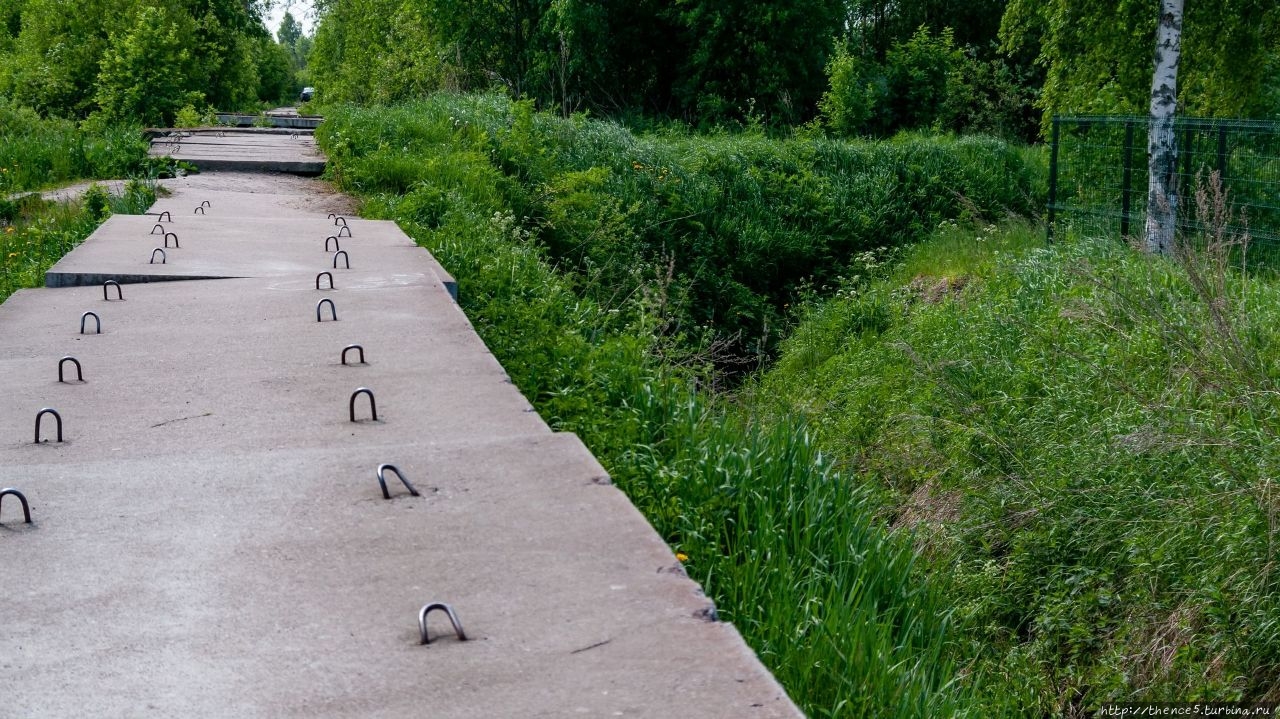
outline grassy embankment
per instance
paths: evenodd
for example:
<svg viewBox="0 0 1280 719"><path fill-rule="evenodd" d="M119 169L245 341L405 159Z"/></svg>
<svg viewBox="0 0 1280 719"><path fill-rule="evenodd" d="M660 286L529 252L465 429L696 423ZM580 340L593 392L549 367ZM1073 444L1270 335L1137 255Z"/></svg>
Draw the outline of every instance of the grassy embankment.
<svg viewBox="0 0 1280 719"><path fill-rule="evenodd" d="M917 241L941 220L1027 209L1036 173L1016 151L996 141L915 138L889 143L774 141L755 136L690 137L678 134L641 138L607 122L559 120L497 97L441 97L409 107L373 110L332 108L319 135L341 187L363 195L366 216L394 218L458 277L462 304L483 338L536 406L557 428L578 432L667 541L689 557L687 567L805 709L815 716L944 716L976 711L973 682L961 682L950 641L955 641L945 579L925 576L909 535L888 531L878 516L880 491L858 477L835 470L803 422L781 414L759 422L710 392L717 368L738 371L768 359L795 303L837 284L853 286L891 247Z"/></svg>
<svg viewBox="0 0 1280 719"><path fill-rule="evenodd" d="M89 132L66 120L42 119L29 109L15 108L0 96L0 302L20 288L43 286L45 271L93 231L112 213L141 213L154 202L154 185L144 180L129 184L122 196L116 197L101 191L90 192L77 201L66 203L47 202L23 192L48 188L76 180L153 176L161 165L147 158L148 145L139 128L119 126Z"/></svg>

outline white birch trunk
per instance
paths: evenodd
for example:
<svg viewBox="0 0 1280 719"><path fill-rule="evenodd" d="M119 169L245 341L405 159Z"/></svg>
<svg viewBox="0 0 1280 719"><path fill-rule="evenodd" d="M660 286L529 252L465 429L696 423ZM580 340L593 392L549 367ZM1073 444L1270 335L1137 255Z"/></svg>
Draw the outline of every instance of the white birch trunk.
<svg viewBox="0 0 1280 719"><path fill-rule="evenodd" d="M1176 193L1176 147L1174 127L1177 73L1180 56L1180 42L1183 16L1184 0L1161 0L1161 12L1157 32L1150 109L1150 122L1148 144L1149 174L1145 248L1148 252L1167 255L1173 252L1178 199Z"/></svg>

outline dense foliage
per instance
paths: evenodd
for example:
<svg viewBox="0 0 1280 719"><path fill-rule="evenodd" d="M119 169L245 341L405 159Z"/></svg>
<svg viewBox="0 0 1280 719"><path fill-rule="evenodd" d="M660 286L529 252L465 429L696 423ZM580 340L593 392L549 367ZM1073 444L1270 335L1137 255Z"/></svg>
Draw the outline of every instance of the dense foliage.
<svg viewBox="0 0 1280 719"><path fill-rule="evenodd" d="M814 119L836 135L887 135L902 129L933 128L991 133L1026 140L1037 138L1041 111L1127 112L1145 109L1159 0L1099 1L958 0L805 0L801 2L623 2L619 0L526 0L500 3L451 0L328 0L321 2L314 77L324 102L396 102L439 90L487 90L497 86L565 116L580 109L611 117L674 118L702 126L761 121L768 126L792 125ZM1280 12L1267 0L1235 0L1217 5L1191 4L1185 34L1185 76L1180 86L1186 109L1200 115L1265 117L1280 114L1280 83L1268 69L1280 64Z"/></svg>
<svg viewBox="0 0 1280 719"><path fill-rule="evenodd" d="M768 355L786 321L787 309L811 285L829 284L850 272L858 254L913 242L943 219L1030 212L1037 202L1039 166L1008 144L988 138L903 137L892 143L836 142L821 138L772 140L757 134L706 137L682 134L640 137L615 124L574 118L566 120L496 96L452 100L453 117L441 117L439 101L389 110L344 110L331 114L320 135L344 185L364 193L404 192L401 215L429 227L439 224L454 202L446 187L428 180L450 170L431 151L445 142L486 159L495 194L503 197L526 231L535 232L555 262L602 294L594 298L608 304L634 295L656 277L667 277L669 332L716 343L724 361L756 361Z"/></svg>
<svg viewBox="0 0 1280 719"><path fill-rule="evenodd" d="M849 289L832 301L814 304L748 402L757 413L773 406L781 417L804 416L822 450L883 492L895 526L914 528L936 567L948 575L960 654L985 685L987 712L1074 717L1104 701L1228 700L1275 701L1280 695L1280 578L1275 574L1277 501L1273 484L1277 455L1277 283L1240 276L1223 262L1231 247L1215 240L1207 254L1178 262L1144 256L1109 238L1042 247L1040 233L943 229L938 239L917 249L887 280Z"/></svg>
<svg viewBox="0 0 1280 719"><path fill-rule="evenodd" d="M33 110L15 106L0 95L0 200L20 191L50 187L59 183L82 178L116 178L147 174L147 158L148 144L137 125L109 124L91 130L84 130L69 120L43 119Z"/></svg>
<svg viewBox="0 0 1280 719"><path fill-rule="evenodd" d="M1038 49L1037 63L1047 71L1041 103L1046 119L1053 113L1146 114L1151 90L1153 42L1159 7L1159 0L1010 0L1000 35L1008 49ZM1190 116L1278 118L1280 110L1274 99L1280 82L1273 70L1280 57L1280 6L1273 0L1225 0L1216 3L1190 2L1186 4L1178 85L1179 111Z"/></svg>
<svg viewBox="0 0 1280 719"><path fill-rule="evenodd" d="M0 94L47 116L83 118L92 114L110 123L121 120L151 125L169 125L182 107L230 109L256 108L260 102L276 102L293 97L296 89L288 51L272 39L261 22L261 3L236 0L183 0L176 2L129 0L0 0Z"/></svg>
<svg viewBox="0 0 1280 719"><path fill-rule="evenodd" d="M659 532L688 559L687 568L806 710L814 716L979 716L947 650L949 618L939 580L922 581L909 537L888 533L875 515L874 491L834 469L797 422L754 422L700 391L715 350L678 329L690 314L704 311L692 297L730 279L717 266L723 253L752 252L763 265L769 249L792 241L768 229L772 214L822 200L822 183L883 182L901 196L928 194L934 186L926 171L895 177L893 163L910 161L938 172L943 161L963 164L948 175L973 187L997 186L990 161L1002 157L1002 146L916 139L891 145L785 142L760 138L636 137L615 124L537 114L502 97L439 96L411 106L373 110L334 107L319 135L339 184L363 195L365 216L395 219L458 277L460 302L479 333L542 415L558 429L578 432ZM754 246L728 248L708 228L695 232L672 221L707 203L698 221L710 227L741 214L741 231L754 233ZM676 266L654 258L640 237L663 226L672 242L691 232ZM891 211L867 215L865 242L878 233L916 239ZM758 302L744 287L729 302ZM730 186L728 167L739 167L744 178ZM851 272L866 268L827 255Z"/></svg>

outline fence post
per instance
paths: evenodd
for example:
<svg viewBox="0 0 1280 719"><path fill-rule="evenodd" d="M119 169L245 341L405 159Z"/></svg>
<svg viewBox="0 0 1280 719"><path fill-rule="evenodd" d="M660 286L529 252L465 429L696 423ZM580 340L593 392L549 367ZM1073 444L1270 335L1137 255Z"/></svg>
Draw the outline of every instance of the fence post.
<svg viewBox="0 0 1280 719"><path fill-rule="evenodd" d="M1060 119L1056 114L1052 120L1051 151L1048 185L1048 203L1047 208L1048 214L1047 221L1046 242L1052 244L1054 237L1054 228L1056 217L1058 166L1059 157Z"/></svg>
<svg viewBox="0 0 1280 719"><path fill-rule="evenodd" d="M1120 234L1124 239L1129 236L1131 213L1132 185L1132 164L1135 124L1134 120L1126 120L1125 126L1122 183L1122 206Z"/></svg>
<svg viewBox="0 0 1280 719"><path fill-rule="evenodd" d="M1193 170L1193 164L1192 160L1195 136L1194 131L1189 122L1184 129L1182 146L1178 151L1182 153L1183 167L1183 179L1181 196L1184 198L1189 197L1194 190L1192 174Z"/></svg>
<svg viewBox="0 0 1280 719"><path fill-rule="evenodd" d="M1220 183L1225 187L1227 172L1227 129L1224 125L1218 124L1217 168L1219 175Z"/></svg>

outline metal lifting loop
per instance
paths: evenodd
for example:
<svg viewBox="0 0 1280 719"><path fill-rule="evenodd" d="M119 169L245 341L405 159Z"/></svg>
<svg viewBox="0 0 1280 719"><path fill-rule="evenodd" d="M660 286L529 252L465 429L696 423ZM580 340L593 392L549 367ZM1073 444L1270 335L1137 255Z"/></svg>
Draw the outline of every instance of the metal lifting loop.
<svg viewBox="0 0 1280 719"><path fill-rule="evenodd" d="M349 227L344 225L339 228L339 231L337 237L343 237L343 232L346 232L346 237L352 237L351 231Z"/></svg>
<svg viewBox="0 0 1280 719"><path fill-rule="evenodd" d="M327 219L333 220L336 216L336 214L334 213L328 213Z"/></svg>
<svg viewBox="0 0 1280 719"><path fill-rule="evenodd" d="M14 488L5 488L0 491L0 510L2 510L3 502L3 498L8 495L16 496L20 503L24 516L25 524L33 524L28 501L22 492Z"/></svg>
<svg viewBox="0 0 1280 719"><path fill-rule="evenodd" d="M53 415L56 421L56 441L60 443L63 442L63 425L61 416L55 409L49 408L43 408L38 412L35 422L35 427L34 444L40 444L41 426L44 415L49 414Z"/></svg>
<svg viewBox="0 0 1280 719"><path fill-rule="evenodd" d="M169 246L169 238L172 237L174 245L173 244L174 248L180 248L180 247L176 233L169 232L164 235L164 247L167 249Z"/></svg>
<svg viewBox="0 0 1280 719"><path fill-rule="evenodd" d="M325 271L318 274L317 273L315 285L317 290L321 289L320 282L321 278L327 276L329 281L329 287L326 289L334 289L334 282L332 272Z"/></svg>
<svg viewBox="0 0 1280 719"><path fill-rule="evenodd" d="M334 220L334 225L338 225L340 222L344 226L348 225L345 217L335 215Z"/></svg>
<svg viewBox="0 0 1280 719"><path fill-rule="evenodd" d="M333 268L336 269L339 255L341 255L344 261L345 269L350 269L349 254L344 250L339 250L333 254Z"/></svg>
<svg viewBox="0 0 1280 719"><path fill-rule="evenodd" d="M353 344L344 348L341 355L341 362L343 365L347 365L347 353L352 350L356 350L358 352L359 360L359 364L366 364L363 346L357 344Z"/></svg>
<svg viewBox="0 0 1280 719"><path fill-rule="evenodd" d="M123 300L121 284L115 280L105 280L103 286L104 300L109 301L108 290L109 286L114 286L117 290L117 300Z"/></svg>
<svg viewBox="0 0 1280 719"><path fill-rule="evenodd" d="M156 223L149 234L153 235L158 233L163 235L164 231L164 227L162 224Z"/></svg>
<svg viewBox="0 0 1280 719"><path fill-rule="evenodd" d="M156 253L160 253L161 259L161 264L167 264L167 255L163 249L159 248L154 248L149 264L154 264Z"/></svg>
<svg viewBox="0 0 1280 719"><path fill-rule="evenodd" d="M322 308L327 303L331 311L331 317L332 321L337 321L336 312L336 308L332 300L328 298L324 298L317 303L316 308L316 322L322 322Z"/></svg>
<svg viewBox="0 0 1280 719"><path fill-rule="evenodd" d="M466 641L467 637L459 620L453 609L448 603L434 602L423 606L418 615L421 644L425 645L430 643L427 624L427 617L430 612L437 610L444 611L449 618L458 641Z"/></svg>
<svg viewBox="0 0 1280 719"><path fill-rule="evenodd" d="M64 383L64 365L68 362L73 363L77 372L77 381L84 382L81 363L75 358L71 356L65 356L59 361L58 368L58 383Z"/></svg>
<svg viewBox="0 0 1280 719"><path fill-rule="evenodd" d="M172 216L170 211L162 211L159 215L159 222L172 222Z"/></svg>
<svg viewBox="0 0 1280 719"><path fill-rule="evenodd" d="M325 241L325 252L336 251L341 250L338 240L338 237L334 236L328 236ZM331 251L330 246L331 240L333 247Z"/></svg>
<svg viewBox="0 0 1280 719"><path fill-rule="evenodd" d="M355 407L356 400L359 395L364 394L368 396L369 400L372 421L377 422L376 405L373 393L369 388L361 387L354 391L349 402L349 414L351 422L356 422Z"/></svg>
<svg viewBox="0 0 1280 719"><path fill-rule="evenodd" d="M204 200L203 202L202 200L201 206L205 208L211 208L211 204L208 200Z"/></svg>
<svg viewBox="0 0 1280 719"><path fill-rule="evenodd" d="M96 334L101 334L101 321L98 315L91 311L83 314L81 318L80 329L80 334L85 334L85 327L87 318L91 317L95 320L96 330Z"/></svg>
<svg viewBox="0 0 1280 719"><path fill-rule="evenodd" d="M398 468L393 465L384 463L380 465L377 470L377 477L384 499L391 499L386 482L385 472L389 471L394 473L408 490L410 495L416 497L421 495L404 476Z"/></svg>
<svg viewBox="0 0 1280 719"><path fill-rule="evenodd" d="M206 215L204 206L198 206L194 209L193 214Z"/></svg>

